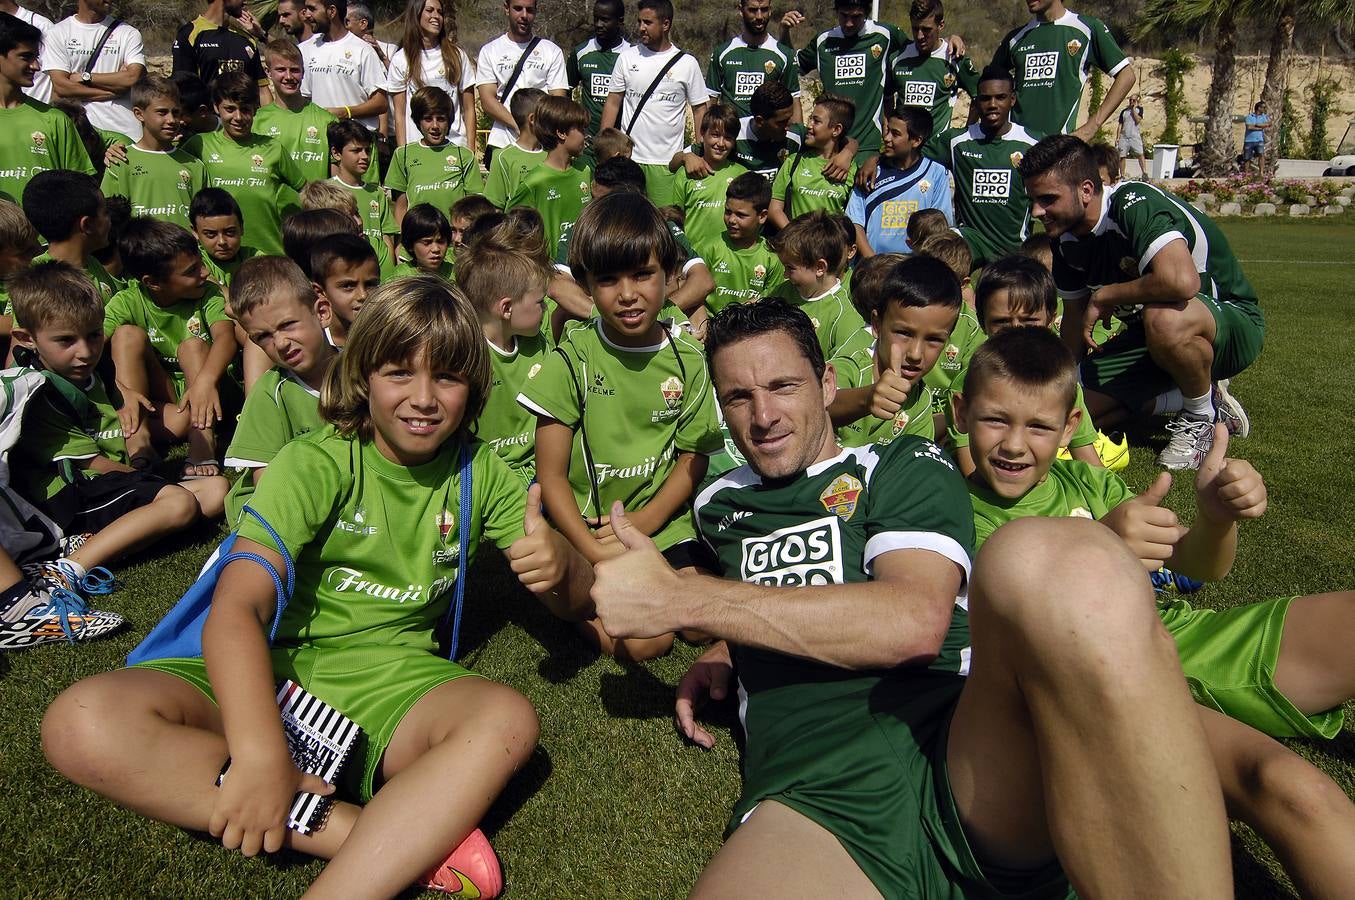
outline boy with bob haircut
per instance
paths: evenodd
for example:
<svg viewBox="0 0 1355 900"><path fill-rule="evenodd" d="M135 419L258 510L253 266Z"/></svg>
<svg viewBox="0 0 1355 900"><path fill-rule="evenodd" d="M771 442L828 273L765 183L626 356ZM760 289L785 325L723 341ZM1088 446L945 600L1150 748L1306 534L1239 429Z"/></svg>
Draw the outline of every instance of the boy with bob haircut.
<svg viewBox="0 0 1355 900"><path fill-rule="evenodd" d="M844 232L832 216L819 209L797 218L773 238L771 246L783 265L786 282L776 294L809 314L825 357L831 359L846 342L865 328L865 322L852 304L847 290L839 276L845 265L847 248Z"/></svg>
<svg viewBox="0 0 1355 900"><path fill-rule="evenodd" d="M547 249L554 255L562 238L572 227L591 196L589 185L592 179L592 168L578 161L587 146L588 113L579 103L567 97L548 96L542 99L536 109L532 126L540 147L547 152L545 159L525 176L510 197L506 207L529 205L541 213L546 229Z"/></svg>
<svg viewBox="0 0 1355 900"><path fill-rule="evenodd" d="M220 188L204 188L194 196L189 211L193 232L200 244L203 262L208 268L209 278L224 289L230 289L232 279L242 263L258 254L257 249L241 244L244 228L243 214L238 203L230 193Z"/></svg>
<svg viewBox="0 0 1355 900"><path fill-rule="evenodd" d="M706 297L706 308L711 315L736 302L749 302L778 291L785 282L785 274L781 262L761 233L766 221L771 195L771 184L759 174L746 171L730 182L725 191L723 223L724 231L719 240L702 244L701 255L715 280L715 290Z"/></svg>
<svg viewBox="0 0 1355 900"><path fill-rule="evenodd" d="M420 203L410 208L404 217L401 227L401 244L409 260L397 266L394 273L395 277L423 274L435 275L450 282L455 280L454 263L448 252L451 240L451 226L447 219L432 203Z"/></svg>
<svg viewBox="0 0 1355 900"><path fill-rule="evenodd" d="M596 318L567 326L554 353L529 377L517 400L538 416L536 435L537 474L545 507L553 523L591 563L619 555L624 549L608 522L613 502L622 502L635 526L651 536L674 568L693 569L702 562L689 503L707 468L706 455L723 447L702 349L694 339L659 317L667 278L678 270L679 248L658 208L629 192L613 192L586 206L571 241L569 263L574 278L592 297L598 311ZM665 653L672 646L672 633L635 641L614 641L593 621L584 633L617 658L644 659Z"/></svg>
<svg viewBox="0 0 1355 900"><path fill-rule="evenodd" d="M352 193L362 225L363 233L372 241L385 243L390 254L394 254L394 236L399 233L387 194L379 185L368 180L367 176L373 162L372 150L374 141L372 133L358 121L346 119L333 122L327 129L330 157L335 173L330 182Z"/></svg>
<svg viewBox="0 0 1355 900"><path fill-rule="evenodd" d="M791 220L809 211L822 210L837 214L845 211L858 166L853 162L845 181L839 183L828 179L823 171L844 147L856 113L854 104L850 100L825 93L817 98L806 126L806 132L801 149L782 163L773 182L769 219L776 228L784 228Z"/></svg>
<svg viewBox="0 0 1355 900"><path fill-rule="evenodd" d="M322 316L328 339L335 347L343 347L354 322L367 297L382 281L376 254L365 238L354 233L334 233L313 244L310 255L310 276L317 298L327 300L329 306L327 318Z"/></svg>
<svg viewBox="0 0 1355 900"><path fill-rule="evenodd" d="M107 203L95 178L85 173L66 170L53 170L39 174L30 180L23 193L23 214L47 244L47 249L33 261L59 260L83 269L99 290L104 303L125 287L122 279L110 274L94 255L109 246L111 223Z"/></svg>
<svg viewBox="0 0 1355 900"><path fill-rule="evenodd" d="M902 434L914 434L932 441L936 430L932 415L932 393L924 380L941 355L963 307L961 286L947 266L930 257L913 257L890 264L881 277L873 276L867 290L856 287L853 295L870 308L870 330L850 340L830 362L837 374L838 392L830 408L840 445L850 447L889 443Z"/></svg>
<svg viewBox="0 0 1355 900"><path fill-rule="evenodd" d="M130 96L133 113L142 126L141 139L126 148L126 159L112 162L104 171L101 187L106 197L123 196L128 198L134 216L150 216L190 229L189 207L194 196L204 186L206 177L203 163L177 146L183 120L179 91L173 81L162 76L148 75L131 87Z"/></svg>
<svg viewBox="0 0 1355 900"><path fill-rule="evenodd" d="M419 140L406 143L395 150L384 183L395 197L395 220L402 224L405 213L413 205L429 203L440 209L446 209L459 198L484 191L484 179L474 155L468 148L452 143L448 135L453 116L452 97L438 86L424 86L414 91L410 101L411 117L421 136Z"/></svg>
<svg viewBox="0 0 1355 900"><path fill-rule="evenodd" d="M228 302L228 311L255 346L264 353L273 365L253 386L243 406L236 431L225 455L226 466L245 469L233 486L226 500L227 522L234 526L267 468L280 449L292 439L324 427L318 410L321 386L338 351L327 341L322 321L329 316L329 300L316 293L314 286L295 263L283 257L263 256L244 261L237 273Z"/></svg>
<svg viewBox="0 0 1355 900"><path fill-rule="evenodd" d="M498 241L493 231L466 245L458 257L458 283L477 312L490 352L492 387L484 409L474 424L475 436L488 443L506 464L529 484L535 477L535 438L538 417L516 399L526 385L529 371L543 364L551 350L542 331L545 307L543 298L553 272L532 254Z"/></svg>
<svg viewBox="0 0 1355 900"><path fill-rule="evenodd" d="M537 107L548 94L539 88L523 87L515 91L509 102L509 110L516 123L517 135L513 143L495 150L491 157L485 189L485 197L499 209L507 208L509 199L517 190L523 178L544 161L546 151L540 148L535 132L534 120Z"/></svg>
<svg viewBox="0 0 1355 900"><path fill-rule="evenodd" d="M219 385L238 349L232 320L226 315L221 291L209 282L197 240L180 226L144 217L131 220L118 243L128 286L109 301L104 314L104 335L110 339L110 353L123 404L119 412L124 434L133 448L131 459L151 458L151 440L189 439L189 460L184 470L185 478L219 475L213 428L224 414Z"/></svg>
<svg viewBox="0 0 1355 900"><path fill-rule="evenodd" d="M96 288L79 268L52 260L11 277L8 284L19 322L12 335L26 363L42 372L49 384L25 416L14 460L16 481L25 497L38 506L69 535L84 535L86 540L55 561L41 564L43 578L53 586L82 594L108 593L112 576L101 565L191 525L200 517L219 517L228 485L220 475L177 485L132 466L119 415L96 370L104 346L103 303Z"/></svg>
<svg viewBox="0 0 1355 900"><path fill-rule="evenodd" d="M1333 738L1341 730L1343 702L1350 698L1348 637L1355 594L1349 592L1255 602L1223 611L1195 610L1182 598L1159 601L1158 615L1174 640L1191 691L1197 701L1231 815L1252 825L1272 846L1307 893L1340 895L1351 883L1352 863L1338 848L1349 845L1355 829L1355 808L1335 782L1269 737ZM1112 472L1055 456L1081 418L1075 404L1077 373L1073 357L1046 326L1019 326L993 336L975 354L955 410L962 428L967 427L977 468L969 480L977 547L1004 524L1023 517L1084 517L1098 520L1120 536L1150 572L1165 564L1186 575L1211 581L1226 576L1235 558L1239 521L1263 515L1267 500L1263 479L1247 461L1227 458L1228 430L1218 423L1211 451L1195 476L1196 520L1188 529L1162 503L1171 487L1171 473L1161 473L1150 488L1137 496ZM1294 815L1296 809L1322 810L1318 815Z"/></svg>
<svg viewBox="0 0 1355 900"><path fill-rule="evenodd" d="M695 244L703 246L717 241L722 230L726 191L732 181L749 170L732 159L732 151L739 132L739 120L734 107L717 102L710 105L702 118L700 136L703 158L711 172L701 177L691 177L684 168L675 173L673 191L676 203L685 213L683 227Z"/></svg>

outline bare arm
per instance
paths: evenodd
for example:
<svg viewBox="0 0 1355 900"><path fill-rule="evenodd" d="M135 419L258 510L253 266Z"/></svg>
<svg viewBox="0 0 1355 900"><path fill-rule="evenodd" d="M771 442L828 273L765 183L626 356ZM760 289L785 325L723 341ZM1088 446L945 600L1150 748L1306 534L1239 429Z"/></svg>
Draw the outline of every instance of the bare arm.
<svg viewBox="0 0 1355 900"><path fill-rule="evenodd" d="M590 296L571 276L556 270L551 278L547 292L552 299L572 317L578 319L588 319L592 314L593 304Z"/></svg>
<svg viewBox="0 0 1355 900"><path fill-rule="evenodd" d="M1186 303L1199 292L1201 280L1185 239L1176 239L1164 246L1152 259L1145 273L1132 281L1110 284L1098 289L1091 299L1091 304L1102 307L1133 304L1176 305Z"/></svg>
<svg viewBox="0 0 1355 900"><path fill-rule="evenodd" d="M406 136L407 124L405 107L406 101L406 90L391 94L391 100L395 110L395 120L396 146L403 146L406 142Z"/></svg>
<svg viewBox="0 0 1355 900"><path fill-rule="evenodd" d="M329 112L340 118L348 117L353 118L361 118L379 115L387 110L386 94L384 90L378 89L372 92L368 99L357 105L349 107L336 107L328 108Z"/></svg>
<svg viewBox="0 0 1355 900"><path fill-rule="evenodd" d="M79 100L89 102L110 100L117 96L114 92L91 85L85 85L70 73L58 70L49 70L48 74L51 79L53 90L56 96L63 99Z"/></svg>
<svg viewBox="0 0 1355 900"><path fill-rule="evenodd" d="M789 224L789 220L786 210L784 201L781 198L773 197L770 203L768 211L768 222L779 229L785 228Z"/></svg>
<svg viewBox="0 0 1355 900"><path fill-rule="evenodd" d="M1121 104L1136 82L1136 74L1132 65L1125 65L1116 75L1102 102L1083 125L1073 133L1089 143L1097 131Z"/></svg>
<svg viewBox="0 0 1355 900"><path fill-rule="evenodd" d="M473 156L477 153L478 136L477 131L478 118L475 113L475 92L469 89L462 92L462 115L463 123L466 133L467 148ZM397 110L403 108L397 106Z"/></svg>
<svg viewBox="0 0 1355 900"><path fill-rule="evenodd" d="M701 126L705 112L708 106L708 102L692 105L693 127L693 135L701 135Z"/></svg>
<svg viewBox="0 0 1355 900"><path fill-rule="evenodd" d="M498 99L496 84L482 84L477 86L481 106L485 112L492 120L504 125L514 134L518 133L517 125L510 112ZM468 127L472 124L468 122Z"/></svg>
<svg viewBox="0 0 1355 900"><path fill-rule="evenodd" d="M583 518L568 478L568 473L573 443L573 429L555 420L538 416L536 440L537 479L541 486L542 500L553 524L589 562L595 563L607 556Z"/></svg>
<svg viewBox="0 0 1355 900"><path fill-rule="evenodd" d="M708 464L708 456L691 452L680 452L676 460L674 467L659 489L647 504L627 513L627 517L633 526L646 535L651 535L661 529L679 509L689 505L698 485L704 479ZM605 546L615 541L614 530L609 523L598 530L597 538Z"/></svg>
<svg viewBox="0 0 1355 900"><path fill-rule="evenodd" d="M668 296L671 301L689 315L702 306L707 298L716 286L709 268L703 263L699 263L688 270L681 285Z"/></svg>
<svg viewBox="0 0 1355 900"><path fill-rule="evenodd" d="M611 92L605 102L600 121L600 129L610 127L620 127L619 120L624 93L620 92Z"/></svg>

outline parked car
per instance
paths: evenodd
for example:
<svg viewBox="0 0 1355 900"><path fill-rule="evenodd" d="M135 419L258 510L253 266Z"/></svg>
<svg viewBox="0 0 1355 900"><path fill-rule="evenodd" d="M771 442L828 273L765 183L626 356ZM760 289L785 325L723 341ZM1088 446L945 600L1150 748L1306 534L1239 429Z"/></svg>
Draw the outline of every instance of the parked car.
<svg viewBox="0 0 1355 900"><path fill-rule="evenodd" d="M1355 176L1355 119L1352 119L1347 128L1337 148L1335 156L1330 160L1329 167L1324 171L1324 176Z"/></svg>

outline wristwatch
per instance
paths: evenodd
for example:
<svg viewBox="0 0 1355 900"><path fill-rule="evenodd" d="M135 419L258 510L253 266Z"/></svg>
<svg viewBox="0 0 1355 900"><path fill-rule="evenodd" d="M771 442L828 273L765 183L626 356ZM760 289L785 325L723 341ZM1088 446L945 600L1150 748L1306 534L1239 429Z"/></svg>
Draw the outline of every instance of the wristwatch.
<svg viewBox="0 0 1355 900"><path fill-rule="evenodd" d="M79 80L81 84L87 85L91 83L92 79L92 75L89 71L80 72Z"/></svg>

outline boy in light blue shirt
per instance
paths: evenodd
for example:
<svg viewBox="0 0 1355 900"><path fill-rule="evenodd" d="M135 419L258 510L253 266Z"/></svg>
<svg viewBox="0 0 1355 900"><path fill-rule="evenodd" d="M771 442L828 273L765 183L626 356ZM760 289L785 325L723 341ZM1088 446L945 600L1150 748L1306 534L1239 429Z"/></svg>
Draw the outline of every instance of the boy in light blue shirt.
<svg viewBox="0 0 1355 900"><path fill-rule="evenodd" d="M856 247L862 258L885 252L911 253L906 232L908 222L912 215L923 209L935 209L942 212L948 224L952 222L952 201L949 174L943 166L921 155L921 148L931 137L932 125L930 115L922 108L898 105L888 112L883 132L880 164L873 187L869 190L854 188L848 200L846 214L855 225Z"/></svg>

